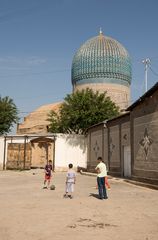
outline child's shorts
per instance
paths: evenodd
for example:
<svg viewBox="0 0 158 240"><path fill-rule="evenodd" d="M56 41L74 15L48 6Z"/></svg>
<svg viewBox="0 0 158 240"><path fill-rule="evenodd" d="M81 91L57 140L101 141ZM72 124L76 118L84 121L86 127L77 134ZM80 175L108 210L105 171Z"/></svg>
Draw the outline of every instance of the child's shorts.
<svg viewBox="0 0 158 240"><path fill-rule="evenodd" d="M45 180L50 180L51 178L51 176L47 175L45 175Z"/></svg>

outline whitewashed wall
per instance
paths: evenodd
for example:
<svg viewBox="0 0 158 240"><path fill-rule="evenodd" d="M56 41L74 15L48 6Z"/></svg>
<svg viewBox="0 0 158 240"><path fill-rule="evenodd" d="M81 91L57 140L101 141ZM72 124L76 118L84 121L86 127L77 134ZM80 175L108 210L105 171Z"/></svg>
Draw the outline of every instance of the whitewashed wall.
<svg viewBox="0 0 158 240"><path fill-rule="evenodd" d="M0 169L1 171L3 167L3 163L4 149L4 137L0 137Z"/></svg>
<svg viewBox="0 0 158 240"><path fill-rule="evenodd" d="M85 137L81 135L73 135L57 134L57 137L55 145L55 169L58 170L67 170L68 164L71 163L74 165L74 168L81 167L86 168L87 166L87 146Z"/></svg>
<svg viewBox="0 0 158 240"><path fill-rule="evenodd" d="M74 168L81 167L86 168L87 166L87 146L85 137L81 135L72 135L59 134L55 135L57 136L55 143L55 170L58 171L63 171L67 170L68 163L72 163L74 166ZM4 137L0 137L0 169L2 169L4 156ZM19 139L18 137L14 136L13 140L12 138L12 143L24 143L24 137L23 137ZM6 150L5 163L7 160L7 146L11 141L11 139L7 139L6 144ZM28 137L28 142L34 138L32 137L29 139ZM52 137L47 136L50 138Z"/></svg>

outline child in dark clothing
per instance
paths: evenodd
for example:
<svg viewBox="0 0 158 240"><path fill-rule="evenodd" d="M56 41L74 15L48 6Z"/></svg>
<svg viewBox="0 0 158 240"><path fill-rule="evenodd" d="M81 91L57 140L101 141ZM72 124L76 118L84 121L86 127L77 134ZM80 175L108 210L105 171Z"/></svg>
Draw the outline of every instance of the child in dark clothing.
<svg viewBox="0 0 158 240"><path fill-rule="evenodd" d="M51 185L50 184L52 173L52 168L53 170L52 165L52 161L50 160L49 159L48 164L46 164L45 168L45 172L44 187L42 188L49 189L47 188Z"/></svg>

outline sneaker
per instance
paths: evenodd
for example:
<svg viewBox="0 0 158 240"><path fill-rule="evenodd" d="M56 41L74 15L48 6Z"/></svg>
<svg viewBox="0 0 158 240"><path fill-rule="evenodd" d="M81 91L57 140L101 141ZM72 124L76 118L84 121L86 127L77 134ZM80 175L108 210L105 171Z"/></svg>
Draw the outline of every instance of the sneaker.
<svg viewBox="0 0 158 240"><path fill-rule="evenodd" d="M64 193L63 198L68 198L68 196L69 195L65 194Z"/></svg>
<svg viewBox="0 0 158 240"><path fill-rule="evenodd" d="M48 187L46 186L44 186L43 189L48 189Z"/></svg>
<svg viewBox="0 0 158 240"><path fill-rule="evenodd" d="M71 199L73 199L73 196L69 195L67 196Z"/></svg>

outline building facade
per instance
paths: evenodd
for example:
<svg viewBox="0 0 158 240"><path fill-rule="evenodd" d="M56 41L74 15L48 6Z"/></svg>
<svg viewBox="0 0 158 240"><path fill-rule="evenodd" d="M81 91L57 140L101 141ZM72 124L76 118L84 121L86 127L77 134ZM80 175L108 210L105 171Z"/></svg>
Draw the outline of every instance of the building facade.
<svg viewBox="0 0 158 240"><path fill-rule="evenodd" d="M158 84L157 82L152 88L133 104L127 108L127 113L124 114L114 119L96 125L89 128L88 133L88 160L87 164L90 171L94 171L94 168L96 164L96 160L98 156L102 156L108 167L110 174L116 176L120 176L154 184L158 185L158 157L157 159L158 151L157 149L158 143Z"/></svg>
<svg viewBox="0 0 158 240"><path fill-rule="evenodd" d="M18 135L31 134L39 134L39 135L48 133L48 127L49 123L48 119L48 115L52 110L56 112L58 112L60 107L62 103L60 102L58 103L56 103L44 105L40 107L25 117L23 122L18 124L17 127L17 133Z"/></svg>

